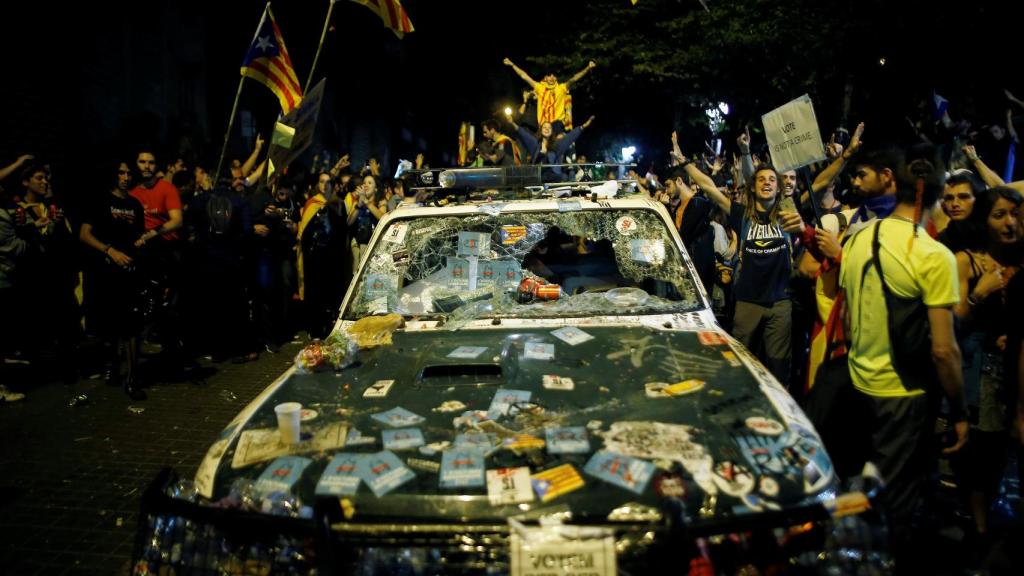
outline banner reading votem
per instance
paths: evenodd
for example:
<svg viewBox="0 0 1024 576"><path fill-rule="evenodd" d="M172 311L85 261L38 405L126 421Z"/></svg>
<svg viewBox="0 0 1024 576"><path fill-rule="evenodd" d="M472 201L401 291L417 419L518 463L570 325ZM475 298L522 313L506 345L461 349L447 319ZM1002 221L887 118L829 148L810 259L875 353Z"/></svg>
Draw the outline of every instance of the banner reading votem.
<svg viewBox="0 0 1024 576"><path fill-rule="evenodd" d="M795 169L826 158L824 148L810 96L806 94L762 116L764 128L770 151L772 165L780 172Z"/></svg>

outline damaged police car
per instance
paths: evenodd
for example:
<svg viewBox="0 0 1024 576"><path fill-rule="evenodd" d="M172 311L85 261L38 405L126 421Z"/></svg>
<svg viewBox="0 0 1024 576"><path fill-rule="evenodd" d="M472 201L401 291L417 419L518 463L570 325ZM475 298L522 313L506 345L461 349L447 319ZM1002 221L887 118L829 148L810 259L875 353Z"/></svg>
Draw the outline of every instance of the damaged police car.
<svg viewBox="0 0 1024 576"><path fill-rule="evenodd" d="M263 493L281 492L326 512L347 566L380 565L382 550L407 558L414 550L422 571L452 570L614 573L615 566L685 566L696 537L747 530L768 517L775 527L815 520L837 491L832 465L814 429L786 391L749 352L717 325L688 256L664 206L643 196L457 200L442 206L400 208L381 219L344 301L332 338L316 344L227 427L198 470L194 481L203 497L221 499L239 482L251 482ZM301 436L295 444L282 437L275 406L301 403Z"/></svg>

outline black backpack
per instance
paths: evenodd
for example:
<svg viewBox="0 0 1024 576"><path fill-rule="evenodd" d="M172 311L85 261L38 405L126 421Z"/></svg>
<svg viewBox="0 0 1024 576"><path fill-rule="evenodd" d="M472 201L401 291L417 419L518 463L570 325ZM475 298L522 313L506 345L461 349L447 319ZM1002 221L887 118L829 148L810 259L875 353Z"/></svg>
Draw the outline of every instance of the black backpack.
<svg viewBox="0 0 1024 576"><path fill-rule="evenodd" d="M920 390L933 391L938 381L938 374L931 355L931 335L928 308L920 298L905 298L893 293L887 283L881 266L879 232L881 224L884 220L879 220L873 232L872 243L872 260L865 264L865 271L868 266L873 266L880 280L885 302L887 309L888 329L890 341L890 355L894 368L906 390Z"/></svg>
<svg viewBox="0 0 1024 576"><path fill-rule="evenodd" d="M206 205L206 212L209 231L212 236L222 236L226 234L230 231L234 209L233 203L228 195L223 193L214 193L209 196Z"/></svg>

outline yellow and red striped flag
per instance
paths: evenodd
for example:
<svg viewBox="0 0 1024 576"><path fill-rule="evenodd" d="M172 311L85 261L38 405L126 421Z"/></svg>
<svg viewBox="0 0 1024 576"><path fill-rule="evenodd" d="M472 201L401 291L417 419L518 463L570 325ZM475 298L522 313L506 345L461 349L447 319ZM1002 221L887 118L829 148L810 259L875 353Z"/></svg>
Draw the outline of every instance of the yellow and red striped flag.
<svg viewBox="0 0 1024 576"><path fill-rule="evenodd" d="M401 5L399 0L352 0L353 2L365 6L371 10L381 18L385 26L389 28L395 33L398 38L402 38L405 33L414 31L413 26L407 14Z"/></svg>
<svg viewBox="0 0 1024 576"><path fill-rule="evenodd" d="M465 166L468 162L468 152L471 146L469 131L469 124L466 122L461 122L458 139L458 151L457 166Z"/></svg>
<svg viewBox="0 0 1024 576"><path fill-rule="evenodd" d="M297 79L280 31L268 6L264 14L256 35L246 54L241 67L241 74L265 85L278 97L284 115L291 112L302 100L302 90Z"/></svg>

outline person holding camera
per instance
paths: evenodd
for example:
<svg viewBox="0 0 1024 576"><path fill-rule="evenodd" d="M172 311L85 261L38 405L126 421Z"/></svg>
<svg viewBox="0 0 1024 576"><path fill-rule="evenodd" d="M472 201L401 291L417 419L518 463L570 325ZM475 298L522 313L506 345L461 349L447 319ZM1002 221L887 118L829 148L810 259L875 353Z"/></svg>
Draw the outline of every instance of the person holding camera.
<svg viewBox="0 0 1024 576"><path fill-rule="evenodd" d="M254 318L264 349L275 354L279 349L279 343L288 335L284 331L288 324L287 310L290 297L294 290L295 264L295 250L299 216L298 206L292 198L293 188L291 184L278 182L271 188L262 188L251 199L251 211L253 215L253 257L254 263L253 294Z"/></svg>
<svg viewBox="0 0 1024 576"><path fill-rule="evenodd" d="M355 209L346 216L351 233L352 269L353 277L357 273L358 267L377 222L387 213L387 202L384 197L384 190L380 185L377 177L371 174L364 175L355 192Z"/></svg>

